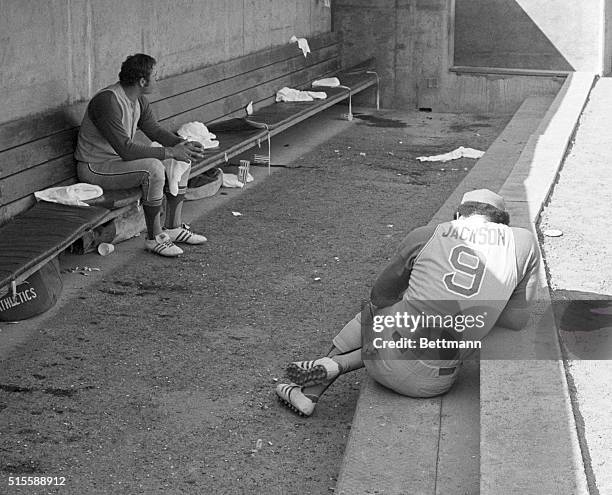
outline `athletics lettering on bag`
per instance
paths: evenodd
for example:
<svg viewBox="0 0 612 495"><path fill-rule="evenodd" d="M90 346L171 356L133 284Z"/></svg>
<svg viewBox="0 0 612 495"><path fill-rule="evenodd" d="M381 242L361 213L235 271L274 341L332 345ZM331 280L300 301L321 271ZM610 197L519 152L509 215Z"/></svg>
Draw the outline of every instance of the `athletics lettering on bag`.
<svg viewBox="0 0 612 495"><path fill-rule="evenodd" d="M0 299L0 312L5 311L19 305L37 298L37 294L33 286L26 289L18 292L17 292L15 296L6 298ZM26 281L23 285L27 284L30 285Z"/></svg>

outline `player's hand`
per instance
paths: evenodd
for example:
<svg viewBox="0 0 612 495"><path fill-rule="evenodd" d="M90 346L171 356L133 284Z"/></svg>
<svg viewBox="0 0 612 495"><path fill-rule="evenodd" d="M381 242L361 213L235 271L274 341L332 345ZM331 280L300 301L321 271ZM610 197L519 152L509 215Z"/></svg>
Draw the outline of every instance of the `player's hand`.
<svg viewBox="0 0 612 495"><path fill-rule="evenodd" d="M167 148L170 150L171 157L179 161L190 162L199 160L204 158L203 148L200 142L194 141L182 141L171 148Z"/></svg>

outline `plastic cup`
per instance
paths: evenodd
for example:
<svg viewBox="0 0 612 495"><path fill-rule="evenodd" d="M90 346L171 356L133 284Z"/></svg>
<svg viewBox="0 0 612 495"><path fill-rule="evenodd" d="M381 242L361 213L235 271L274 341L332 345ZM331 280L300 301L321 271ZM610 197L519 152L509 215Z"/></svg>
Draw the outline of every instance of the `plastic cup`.
<svg viewBox="0 0 612 495"><path fill-rule="evenodd" d="M113 244L107 243L100 243L97 249L98 253L102 256L106 256L114 252L115 248Z"/></svg>

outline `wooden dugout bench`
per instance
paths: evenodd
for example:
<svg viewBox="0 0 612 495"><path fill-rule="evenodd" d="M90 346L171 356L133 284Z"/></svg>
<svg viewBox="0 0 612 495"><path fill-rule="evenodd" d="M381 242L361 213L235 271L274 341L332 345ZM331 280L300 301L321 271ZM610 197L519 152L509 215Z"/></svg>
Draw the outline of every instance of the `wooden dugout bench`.
<svg viewBox="0 0 612 495"><path fill-rule="evenodd" d="M347 70L340 70L340 37L335 33L325 33L309 40L311 52L306 58L294 43L275 47L164 79L159 81L157 93L149 98L159 121L165 128L174 131L186 122L199 121L208 125L242 118L245 124L238 130L216 132L220 147L208 151L204 159L192 165L192 177L226 162L231 158L265 141L269 144L272 136L343 100L350 102L351 95L375 86L378 106L378 76L371 68L371 60ZM77 183L75 160L73 156L78 130L87 101L49 113L0 124L0 295L4 289L25 279L84 235L124 213L140 201L139 189L105 192L104 196L90 202L91 207L78 207L36 202L33 193L47 188ZM340 79L342 87L315 89L327 92L327 99L311 102L275 103L276 92L284 86L310 90L312 81L333 75ZM246 120L246 105L253 103L254 112ZM269 145L266 152L270 159Z"/></svg>

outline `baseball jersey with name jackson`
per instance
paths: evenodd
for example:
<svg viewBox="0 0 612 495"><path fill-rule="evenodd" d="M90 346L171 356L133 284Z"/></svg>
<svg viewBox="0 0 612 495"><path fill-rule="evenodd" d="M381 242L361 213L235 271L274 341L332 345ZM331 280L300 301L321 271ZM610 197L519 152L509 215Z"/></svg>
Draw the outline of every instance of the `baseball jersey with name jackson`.
<svg viewBox="0 0 612 495"><path fill-rule="evenodd" d="M469 332L469 339L480 339L489 332L507 305L524 307L534 300L537 283L539 253L534 236L526 229L486 221L479 217L462 218L432 226L417 228L408 235L401 244L395 262L395 268L382 273L375 286L383 289L379 294L373 293L373 301L384 295L385 285L391 292L402 291L405 311L416 314L472 314L479 312L486 314L485 323ZM384 280L389 276L388 285Z"/></svg>

